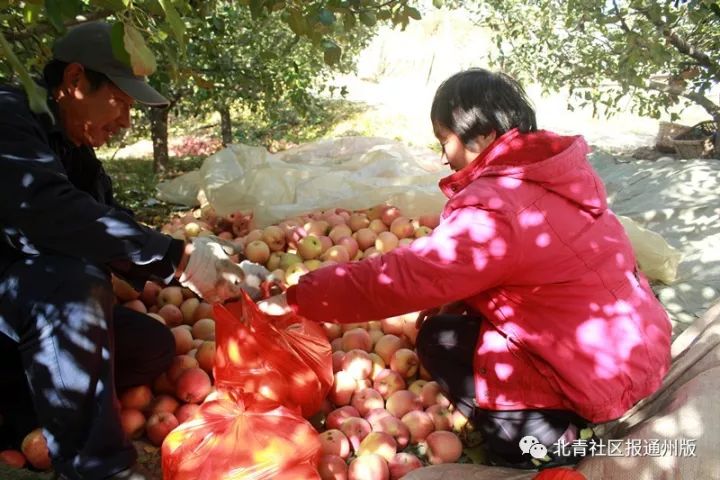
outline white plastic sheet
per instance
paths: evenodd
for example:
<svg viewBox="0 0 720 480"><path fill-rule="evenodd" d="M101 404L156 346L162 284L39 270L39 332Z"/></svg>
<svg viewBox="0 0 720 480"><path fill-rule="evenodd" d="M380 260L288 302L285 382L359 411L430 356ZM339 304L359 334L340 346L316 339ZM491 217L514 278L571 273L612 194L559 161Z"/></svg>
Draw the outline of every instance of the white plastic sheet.
<svg viewBox="0 0 720 480"><path fill-rule="evenodd" d="M253 212L256 225L260 228L287 218L314 210L335 207L351 209L361 209L387 202L399 207L408 216L440 211L446 200L437 187L442 175L438 155L430 150L410 151L405 145L389 139L361 137L345 137L306 144L277 154L268 153L264 148L242 145L232 145L206 159L197 175L190 177L182 176L158 186L160 200L175 202L193 197L193 201L180 203L197 206L197 195L204 196L209 204L222 216L237 211ZM190 191L195 186L194 197Z"/></svg>

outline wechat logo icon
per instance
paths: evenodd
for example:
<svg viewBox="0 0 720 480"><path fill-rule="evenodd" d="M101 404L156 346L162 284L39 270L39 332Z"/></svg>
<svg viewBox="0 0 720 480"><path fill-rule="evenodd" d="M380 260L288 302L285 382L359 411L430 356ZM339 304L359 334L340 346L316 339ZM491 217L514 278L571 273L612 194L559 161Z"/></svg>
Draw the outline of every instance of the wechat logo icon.
<svg viewBox="0 0 720 480"><path fill-rule="evenodd" d="M519 441L519 446L524 455L529 453L534 459L543 459L547 454L547 448L538 441L538 439L533 436L525 436Z"/></svg>

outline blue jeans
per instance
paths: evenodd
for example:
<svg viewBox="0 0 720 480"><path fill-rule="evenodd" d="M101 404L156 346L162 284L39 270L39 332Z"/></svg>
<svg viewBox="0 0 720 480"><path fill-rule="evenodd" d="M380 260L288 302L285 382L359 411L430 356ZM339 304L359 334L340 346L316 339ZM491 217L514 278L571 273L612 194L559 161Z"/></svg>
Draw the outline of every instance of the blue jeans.
<svg viewBox="0 0 720 480"><path fill-rule="evenodd" d="M147 383L167 368L174 354L174 341L168 329L150 317L113 305L114 298L108 269L73 258L50 255L43 255L15 262L0 275L0 332L5 335L0 354L23 370L29 391L17 393L21 400L24 395L31 399L37 421L43 427L55 471L71 479L102 479L134 464L136 452L121 428L116 388ZM23 385L17 376L3 375L0 381Z"/></svg>

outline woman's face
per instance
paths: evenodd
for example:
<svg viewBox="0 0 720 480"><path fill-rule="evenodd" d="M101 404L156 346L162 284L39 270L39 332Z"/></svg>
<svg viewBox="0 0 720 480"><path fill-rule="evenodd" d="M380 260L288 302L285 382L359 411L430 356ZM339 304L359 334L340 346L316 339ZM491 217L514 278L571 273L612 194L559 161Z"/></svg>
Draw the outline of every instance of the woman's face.
<svg viewBox="0 0 720 480"><path fill-rule="evenodd" d="M442 157L452 170L457 171L461 170L473 161L495 140L496 136L494 131L486 136L479 136L467 144L463 143L459 136L447 128L438 124L434 124L434 132L436 137L440 143L442 148Z"/></svg>

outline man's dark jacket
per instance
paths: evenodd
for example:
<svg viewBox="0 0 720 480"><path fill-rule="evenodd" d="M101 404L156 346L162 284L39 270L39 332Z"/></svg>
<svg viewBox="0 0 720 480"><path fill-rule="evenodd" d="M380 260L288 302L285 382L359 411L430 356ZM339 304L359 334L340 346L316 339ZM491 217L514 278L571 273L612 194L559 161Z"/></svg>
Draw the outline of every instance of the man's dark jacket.
<svg viewBox="0 0 720 480"><path fill-rule="evenodd" d="M0 86L0 279L7 267L17 260L47 253L79 258L100 265L106 265L139 288L150 277L169 282L182 255L183 243L138 223L131 212L114 202L111 182L91 147L73 145L66 136L59 121L56 106L49 100L51 110L55 110L55 122L46 114L32 114L24 91L14 87Z"/></svg>

